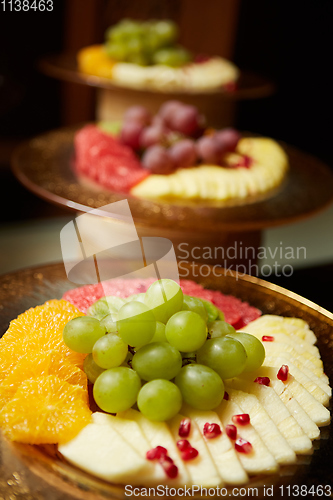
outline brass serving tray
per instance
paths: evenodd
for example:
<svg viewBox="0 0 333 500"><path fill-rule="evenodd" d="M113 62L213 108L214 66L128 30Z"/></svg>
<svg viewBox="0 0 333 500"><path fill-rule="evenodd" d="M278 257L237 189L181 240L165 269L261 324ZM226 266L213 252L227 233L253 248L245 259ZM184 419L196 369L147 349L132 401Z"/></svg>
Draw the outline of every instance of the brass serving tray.
<svg viewBox="0 0 333 500"><path fill-rule="evenodd" d="M21 500L41 500L67 500L77 498L84 500L126 499L124 486L110 484L94 477L62 461L53 446L37 447L8 442L0 437L0 497ZM188 265L188 278L199 282L208 288L215 289L238 297L261 309L265 313L299 317L308 322L318 338L318 344L327 374L332 384L333 376L333 314L300 296L257 278L248 276L237 277L223 270L211 270L210 274L203 278L198 278L200 268L196 265ZM59 263L45 266L27 269L0 277L0 334L4 333L11 319L28 308L53 298L61 298L64 292L74 286L67 279L63 265ZM314 452L312 456L301 457L296 465L281 468L281 473L273 475L254 477L246 487L257 488L256 498L266 498L267 487L273 487L274 498L292 496L297 491L297 486L309 489L325 486L323 497L328 497L329 487L333 485L333 438L332 425L322 428L321 439L314 442ZM233 496L232 488L228 488L228 496Z"/></svg>
<svg viewBox="0 0 333 500"><path fill-rule="evenodd" d="M255 231L297 221L322 210L333 201L333 171L319 160L288 145L282 144L289 157L290 170L285 181L277 191L264 198L248 200L242 204L228 205L224 203L194 202L187 201L171 202L151 201L127 196L135 222L138 227L153 228L180 234L215 235L225 231ZM75 132L79 127L58 129L43 134L21 144L14 153L12 160L13 172L24 186L43 199L79 212L85 212L125 198L125 195L87 186L73 173L72 164L74 152L73 139Z"/></svg>

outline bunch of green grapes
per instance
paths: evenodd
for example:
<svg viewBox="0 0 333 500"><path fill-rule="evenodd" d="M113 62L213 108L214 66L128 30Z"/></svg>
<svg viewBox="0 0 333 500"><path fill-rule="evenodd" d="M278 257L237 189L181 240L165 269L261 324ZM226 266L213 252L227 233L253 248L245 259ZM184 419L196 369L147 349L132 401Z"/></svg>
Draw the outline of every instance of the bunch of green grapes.
<svg viewBox="0 0 333 500"><path fill-rule="evenodd" d="M238 376L243 372L256 370L263 363L265 352L262 343L252 335L236 331L231 325L225 322L223 312L208 301L184 295L179 285L170 279L156 280L146 292L124 299L110 297L100 299L88 310L96 317L86 316L75 318L64 326L63 339L67 346L76 352L89 353L84 362L84 370L90 382L94 384L93 393L97 405L106 412L115 413L126 410L136 404L139 410L150 420L164 421L170 419L179 412L184 401L196 409L209 410L216 408L222 401L224 394L223 380Z"/></svg>
<svg viewBox="0 0 333 500"><path fill-rule="evenodd" d="M128 19L124 19L107 30L105 36L105 50L109 57L118 62L128 62L144 66L155 64L161 64L174 67L182 66L191 60L191 54L181 46L177 45L178 31L177 27L173 21L169 20L155 20L143 22Z"/></svg>

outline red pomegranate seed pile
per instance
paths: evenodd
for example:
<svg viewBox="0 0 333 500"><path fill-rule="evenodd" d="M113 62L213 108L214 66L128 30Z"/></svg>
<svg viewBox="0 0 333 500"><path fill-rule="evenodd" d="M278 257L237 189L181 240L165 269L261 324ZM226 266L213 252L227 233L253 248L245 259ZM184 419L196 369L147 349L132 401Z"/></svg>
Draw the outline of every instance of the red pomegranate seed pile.
<svg viewBox="0 0 333 500"><path fill-rule="evenodd" d="M194 448L191 445L188 440L184 439L177 441L177 448L180 450L181 454L181 458L185 461L190 460L198 456L198 451Z"/></svg>
<svg viewBox="0 0 333 500"><path fill-rule="evenodd" d="M237 414L232 417L232 421L237 424L242 425L246 425L250 423L250 418L249 414Z"/></svg>
<svg viewBox="0 0 333 500"><path fill-rule="evenodd" d="M226 433L229 438L233 440L236 440L237 434L237 429L235 425L231 424L225 427Z"/></svg>
<svg viewBox="0 0 333 500"><path fill-rule="evenodd" d="M188 418L184 418L180 423L179 429L178 433L180 437L184 437L185 438L189 436L191 428L191 420Z"/></svg>
<svg viewBox="0 0 333 500"><path fill-rule="evenodd" d="M242 438L238 438L235 443L235 448L237 452L248 454L252 452L252 447L251 443Z"/></svg>
<svg viewBox="0 0 333 500"><path fill-rule="evenodd" d="M220 427L218 424L214 423L211 424L207 422L204 426L203 431L204 436L208 439L212 439L217 437L217 436L221 435L222 432Z"/></svg>
<svg viewBox="0 0 333 500"><path fill-rule="evenodd" d="M257 377L254 381L254 382L259 384L262 385L268 386L270 385L270 381L269 377Z"/></svg>
<svg viewBox="0 0 333 500"><path fill-rule="evenodd" d="M167 449L161 446L159 446L147 451L146 456L147 460L158 460L165 472L167 476L171 479L177 477L178 473L178 469L171 458L167 453Z"/></svg>
<svg viewBox="0 0 333 500"><path fill-rule="evenodd" d="M288 365L282 365L277 374L277 378L282 381L284 382L287 381L289 373L289 369Z"/></svg>
<svg viewBox="0 0 333 500"><path fill-rule="evenodd" d="M274 341L274 337L272 336L268 336L264 335L263 337L262 335L262 341L270 342Z"/></svg>

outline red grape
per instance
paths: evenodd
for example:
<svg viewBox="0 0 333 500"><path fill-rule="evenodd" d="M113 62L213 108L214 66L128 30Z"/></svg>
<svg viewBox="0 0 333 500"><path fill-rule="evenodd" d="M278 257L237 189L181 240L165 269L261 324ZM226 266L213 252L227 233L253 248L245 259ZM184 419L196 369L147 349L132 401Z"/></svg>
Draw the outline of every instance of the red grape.
<svg viewBox="0 0 333 500"><path fill-rule="evenodd" d="M172 145L169 151L169 154L173 161L176 168L186 168L195 165L197 158L197 154L195 144L193 140L189 139L185 139L179 141Z"/></svg>
<svg viewBox="0 0 333 500"><path fill-rule="evenodd" d="M237 144L241 137L241 134L236 130L232 128L226 128L216 132L215 136L217 140L222 144L226 152L227 151L235 151Z"/></svg>
<svg viewBox="0 0 333 500"><path fill-rule="evenodd" d="M200 116L198 110L195 106L186 105L182 105L181 107L175 109L169 118L167 123L171 129L181 133L185 135L192 135L198 130L200 122Z"/></svg>
<svg viewBox="0 0 333 500"><path fill-rule="evenodd" d="M174 164L167 150L159 144L147 148L144 154L141 161L144 167L150 171L155 174L166 174L171 173L174 169Z"/></svg>
<svg viewBox="0 0 333 500"><path fill-rule="evenodd" d="M132 106L128 108L124 115L124 122L134 121L143 125L147 125L150 123L151 119L151 113L145 107L140 105L135 105L137 106Z"/></svg>
<svg viewBox="0 0 333 500"><path fill-rule="evenodd" d="M181 102L176 100L169 100L164 103L160 108L157 116L161 118L165 123L168 123L172 116L174 112L178 112L176 111L180 109L185 105Z"/></svg>
<svg viewBox="0 0 333 500"><path fill-rule="evenodd" d="M162 123L156 123L152 125L143 129L140 139L140 145L142 148L146 148L153 145L158 144L164 138L165 134L165 129Z"/></svg>
<svg viewBox="0 0 333 500"><path fill-rule="evenodd" d="M211 164L219 164L221 156L221 150L219 142L216 139L215 135L210 135L208 136L204 136L199 139L196 144L198 155L204 162Z"/></svg>
<svg viewBox="0 0 333 500"><path fill-rule="evenodd" d="M138 149L140 145L140 137L143 129L143 125L137 122L131 121L133 122L125 122L123 125L120 136L120 141L124 144L134 149Z"/></svg>

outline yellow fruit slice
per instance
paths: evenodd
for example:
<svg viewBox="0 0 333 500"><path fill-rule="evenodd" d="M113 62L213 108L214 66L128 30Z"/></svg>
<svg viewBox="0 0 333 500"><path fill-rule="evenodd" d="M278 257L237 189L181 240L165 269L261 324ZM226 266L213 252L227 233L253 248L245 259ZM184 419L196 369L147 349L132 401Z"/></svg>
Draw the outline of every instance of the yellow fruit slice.
<svg viewBox="0 0 333 500"><path fill-rule="evenodd" d="M60 354L56 350L51 350L46 352L41 351L37 352L33 352L25 356L21 357L9 375L5 378L0 387L0 409L14 396L21 383L27 380L49 375L55 375L71 384L78 385L87 390L87 378L85 374L81 369L69 362Z"/></svg>
<svg viewBox="0 0 333 500"><path fill-rule="evenodd" d="M14 396L3 408L0 413L0 423L6 436L12 440L30 444L63 443L71 439L84 427L91 422L91 412L86 401L86 391L77 385L73 385L52 375L26 381L21 384Z"/></svg>

